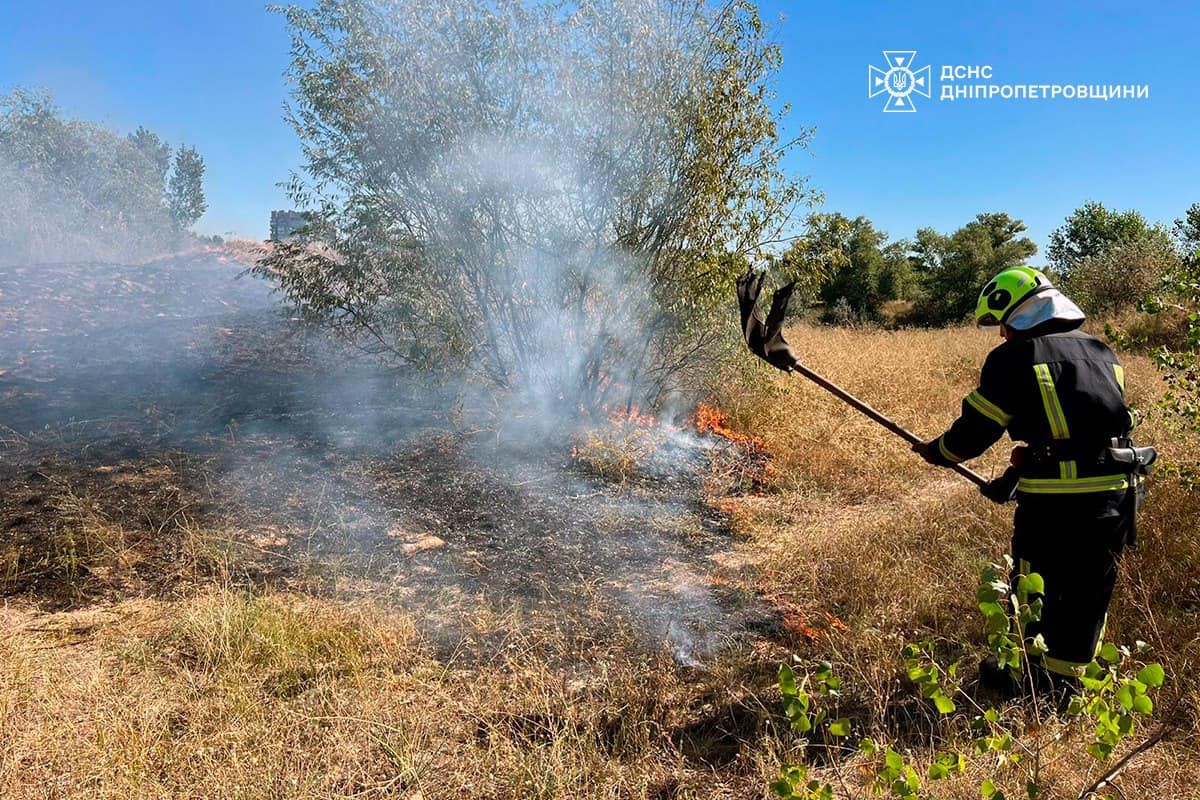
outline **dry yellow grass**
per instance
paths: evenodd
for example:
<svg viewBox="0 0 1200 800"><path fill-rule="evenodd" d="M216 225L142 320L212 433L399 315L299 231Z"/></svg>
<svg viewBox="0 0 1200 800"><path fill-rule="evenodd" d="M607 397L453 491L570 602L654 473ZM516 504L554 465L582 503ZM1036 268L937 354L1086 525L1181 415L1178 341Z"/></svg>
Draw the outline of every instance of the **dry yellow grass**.
<svg viewBox="0 0 1200 800"><path fill-rule="evenodd" d="M562 640L522 638L518 620L490 620L510 637L507 654L484 663L436 654L407 616L359 602L342 603L285 593L259 595L217 588L180 602L128 601L99 609L52 615L4 611L0 658L0 781L4 797L156 798L177 797L298 798L361 797L738 797L761 786L775 764L768 751L758 754L730 780L689 763L688 750L721 746L723 720L738 718L721 707L712 711L713 719L689 731L683 716L702 702L720 706L739 694L743 668L717 665L703 680L685 680L665 657L634 658L614 643L574 652Z"/></svg>
<svg viewBox="0 0 1200 800"><path fill-rule="evenodd" d="M911 692L896 685L903 642L933 638L941 652L972 666L984 653L981 619L975 607L974 588L981 568L1008 550L1012 510L985 501L970 484L949 472L926 467L903 442L808 382L759 370L756 379L730 383L722 404L741 425L765 438L775 455L783 486L778 494L742 500L734 519L747 540L743 551L759 568L760 589L807 607L812 615L829 610L848 624L813 649L851 675L852 690L870 710L865 721L875 735L895 735L895 710ZM1126 554L1108 628L1110 641L1148 641L1174 681L1158 706L1181 727L1176 739L1130 769L1122 784L1129 796L1195 797L1188 766L1196 754L1192 735L1200 707L1200 682L1193 674L1200 652L1200 496L1179 477L1162 477L1153 485L1150 503L1140 522L1140 549ZM853 330L804 326L790 330L788 337L807 365L856 394L919 435L932 439L957 416L961 398L974 387L983 358L998 341L993 334L971 329L924 331ZM1163 388L1152 363L1142 355L1124 354L1132 405L1148 419L1138 429L1139 440L1158 446L1164 463L1194 470L1200 455L1199 436L1170 429L1153 407ZM1067 796L1098 770L1070 738L1053 744L1052 796ZM996 474L1008 460L1004 441L972 466L986 475ZM977 797L978 773L969 780L939 787L937 796ZM1010 796L1024 795L1019 780L1006 789Z"/></svg>
<svg viewBox="0 0 1200 800"><path fill-rule="evenodd" d="M170 568L189 581L177 599L106 599L76 611L52 613L18 605L0 609L0 796L7 798L445 798L760 798L780 761L802 756L781 724L772 673L787 651L767 641L733 650L695 671L621 640L581 641L502 609L481 606L472 618L473 632L457 649L423 639L416 620L385 603L230 585L237 557L223 532L201 532L182 519L183 544ZM775 454L776 492L724 500L740 539L723 579L809 618L822 631L816 641L789 640L803 658L831 658L846 681L845 704L860 731L901 743L917 763L927 763L941 741L928 711L902 679L899 651L908 640L934 639L940 655L971 665L982 655L982 625L972 597L979 568L1006 550L1011 511L985 502L965 480L924 466L903 444L807 382L752 369L727 382L720 402L734 425L762 436ZM1182 732L1141 758L1121 780L1127 797L1194 798L1192 722L1200 715L1200 684L1191 674L1200 658L1200 495L1175 477L1157 481L1142 527L1142 548L1126 557L1110 629L1116 641L1147 640L1170 673L1158 714L1179 723ZM807 363L922 435L934 436L953 418L994 338L973 330L888 332L805 327L789 334ZM74 501L67 510L87 570L126 571L124 534ZM1068 725L1046 725L1050 763L1044 797L1074 797L1086 775L1098 773ZM1167 463L1196 463L1198 438L1171 433L1153 414L1139 435L1159 446ZM1149 410L1161 388L1147 359L1125 356L1134 404ZM935 797L976 798L985 767L976 760L966 775L936 788ZM1009 797L1024 796L1017 770L999 774ZM985 474L1005 462L1003 451L985 460Z"/></svg>

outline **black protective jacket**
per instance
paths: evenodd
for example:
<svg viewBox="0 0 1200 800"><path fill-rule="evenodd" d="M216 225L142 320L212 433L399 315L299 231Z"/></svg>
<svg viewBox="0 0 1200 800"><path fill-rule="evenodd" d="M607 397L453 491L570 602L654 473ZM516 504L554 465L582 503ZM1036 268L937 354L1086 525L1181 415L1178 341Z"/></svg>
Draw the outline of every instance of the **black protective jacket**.
<svg viewBox="0 0 1200 800"><path fill-rule="evenodd" d="M931 455L941 464L956 463L979 456L1007 431L1013 440L1027 443L1030 455L1017 486L1018 500L1035 496L1103 494L1119 497L1129 485L1130 475L1115 471L1105 463L1104 453L1114 437L1128 437L1132 427L1132 416L1124 398L1124 370L1115 355L1103 342L1066 324L1053 321L1018 335L991 351L982 369L979 386L963 400L962 413L949 430L931 444Z"/></svg>
<svg viewBox="0 0 1200 800"><path fill-rule="evenodd" d="M1104 343L1075 329L1079 323L1051 321L1005 342L990 353L982 369L979 387L963 400L961 417L930 446L930 455L940 463L949 464L976 457L997 441L1007 429L1012 440L1026 442L1028 456L1020 469L1012 546L1014 588L1021 574L1041 574L1045 588L1041 618L1026 627L1026 636L1041 635L1047 648L1041 666L1069 681L1095 656L1101 642L1123 545L1134 540L1137 488L1133 472L1115 466L1108 452L1114 438L1129 437L1133 419L1124 398L1124 371L1118 360Z"/></svg>

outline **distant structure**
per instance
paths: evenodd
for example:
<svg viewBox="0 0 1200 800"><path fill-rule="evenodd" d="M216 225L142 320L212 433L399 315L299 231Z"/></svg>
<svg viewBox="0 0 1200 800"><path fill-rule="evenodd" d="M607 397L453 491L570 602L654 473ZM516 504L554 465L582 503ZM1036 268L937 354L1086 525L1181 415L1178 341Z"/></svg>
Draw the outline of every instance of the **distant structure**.
<svg viewBox="0 0 1200 800"><path fill-rule="evenodd" d="M294 238L299 230L309 223L307 213L291 210L272 210L270 220L270 240L278 242Z"/></svg>

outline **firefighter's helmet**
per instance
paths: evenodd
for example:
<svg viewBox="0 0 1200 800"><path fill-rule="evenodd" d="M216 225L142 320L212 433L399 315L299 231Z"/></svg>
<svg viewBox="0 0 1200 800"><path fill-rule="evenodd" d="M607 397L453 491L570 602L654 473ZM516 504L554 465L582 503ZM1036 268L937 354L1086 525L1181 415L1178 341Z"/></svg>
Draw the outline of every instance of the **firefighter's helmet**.
<svg viewBox="0 0 1200 800"><path fill-rule="evenodd" d="M995 276L983 289L979 297L975 312L976 323L981 326L996 325L1004 323L1023 302L1032 296L1054 288L1052 283L1043 273L1026 266L1017 266L1005 269Z"/></svg>

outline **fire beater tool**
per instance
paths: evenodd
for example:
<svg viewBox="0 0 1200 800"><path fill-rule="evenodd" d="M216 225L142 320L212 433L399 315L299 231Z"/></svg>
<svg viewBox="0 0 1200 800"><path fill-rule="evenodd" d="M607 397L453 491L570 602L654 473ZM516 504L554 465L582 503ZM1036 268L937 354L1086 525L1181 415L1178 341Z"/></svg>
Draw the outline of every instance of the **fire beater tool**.
<svg viewBox="0 0 1200 800"><path fill-rule="evenodd" d="M794 281L778 289L773 296L770 310L764 323L757 309L757 302L762 289L765 274L751 270L738 279L737 288L744 337L751 352L776 368L788 373L796 372L809 379L882 426L911 444L923 444L924 440L904 428L856 397L802 364L783 337L782 328L787 306L795 286ZM964 466L956 464L950 468L982 488L989 482L979 474Z"/></svg>

